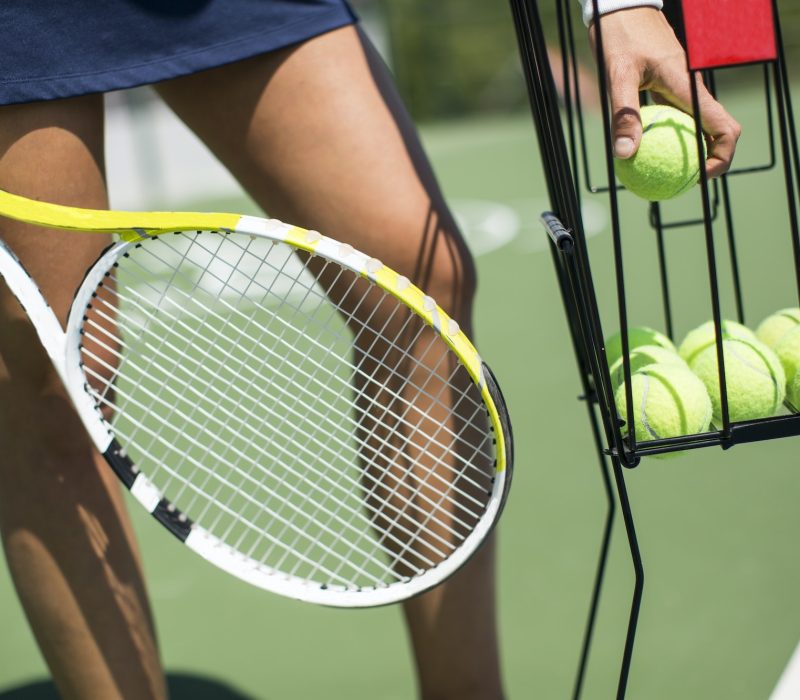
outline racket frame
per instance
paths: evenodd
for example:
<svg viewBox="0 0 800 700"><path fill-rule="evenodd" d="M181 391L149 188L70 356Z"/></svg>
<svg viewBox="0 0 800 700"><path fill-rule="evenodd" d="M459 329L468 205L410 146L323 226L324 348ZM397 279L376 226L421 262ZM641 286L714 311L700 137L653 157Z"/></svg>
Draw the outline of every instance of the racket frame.
<svg viewBox="0 0 800 700"><path fill-rule="evenodd" d="M395 603L420 594L447 579L473 556L495 525L504 506L512 471L513 455L511 429L505 404L495 379L457 323L429 297L407 279L377 260L329 237L273 219L227 214L197 213L93 211L38 202L0 191L0 215L37 225L74 231L116 233L122 239L107 248L86 274L74 297L65 332L35 282L9 247L0 239L0 274L28 314L94 445L140 505L189 548L221 569L253 585L293 599L336 607L370 607ZM478 524L447 559L419 575L379 587L357 588L323 585L277 571L243 555L178 510L129 458L92 396L81 364L81 328L87 309L108 272L126 251L149 238L169 233L195 231L208 232L212 235L242 234L273 240L327 259L371 281L410 309L434 329L456 355L480 391L494 436L496 455L491 497Z"/></svg>

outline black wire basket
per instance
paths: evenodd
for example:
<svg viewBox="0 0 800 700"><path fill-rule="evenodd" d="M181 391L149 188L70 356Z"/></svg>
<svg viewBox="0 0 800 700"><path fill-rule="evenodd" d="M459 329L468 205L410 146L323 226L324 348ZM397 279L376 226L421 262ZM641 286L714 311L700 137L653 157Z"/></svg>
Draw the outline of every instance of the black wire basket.
<svg viewBox="0 0 800 700"><path fill-rule="evenodd" d="M670 238L682 230L696 230L704 242L702 279L694 280L696 293L708 301L714 325L721 418L703 433L640 441L626 427L634 424L628 322L632 296L638 292L625 265L625 249L620 212L620 187L615 180L601 21L596 29L597 83L603 138L592 140L587 123L586 92L581 77L579 53L586 44L585 29L577 16L575 0L541 0L555 4L559 60L554 61L547 45L557 43L544 30L535 0L510 0L552 210L542 213L576 359L608 502L595 581L572 697L581 696L617 506L622 513L635 579L616 697L625 697L644 585L644 572L624 471L639 466L642 457L715 446L727 449L739 444L800 435L800 415L788 402L778 416L735 422L730 417L722 326L725 317L745 323L746 302L736 230L738 219L730 178L754 177L769 170L780 175L771 208L780 210L787 223L777 254L788 259L793 273L792 292L800 300L800 237L798 233L797 202L800 165L778 9L776 0L752 0L737 4L738 26L722 25L736 33L737 51L717 44L719 4L716 0L666 0L664 11L686 49L695 124L702 121L696 79L698 72L712 95L718 96L718 83L736 81L738 71L747 71L748 80L756 82L763 96L763 125L758 129L762 146L753 162L738 163L720 179L708 180L702 168L695 197L695 211L677 210L656 202L647 205L641 227L653 232L656 272L647 282L656 287L665 334L673 338L676 326L675 279L683 284L681 265L668 265ZM592 267L581 208L583 198L600 197L607 203L611 226L611 264ZM619 328L627 408L621 416L615 401L604 337ZM615 293L614 328L600 310L595 281L612 283ZM699 162L705 161L704 136L698 129L695 134ZM601 153L599 168L592 154Z"/></svg>

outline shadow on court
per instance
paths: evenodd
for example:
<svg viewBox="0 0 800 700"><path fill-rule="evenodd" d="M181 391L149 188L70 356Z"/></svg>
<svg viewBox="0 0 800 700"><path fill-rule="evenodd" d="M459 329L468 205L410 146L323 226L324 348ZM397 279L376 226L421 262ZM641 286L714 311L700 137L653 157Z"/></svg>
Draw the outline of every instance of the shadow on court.
<svg viewBox="0 0 800 700"><path fill-rule="evenodd" d="M178 673L167 674L170 700L255 700L254 696L246 695L226 684L213 679ZM50 680L33 681L23 686L6 690L0 690L0 700L60 700L60 697Z"/></svg>

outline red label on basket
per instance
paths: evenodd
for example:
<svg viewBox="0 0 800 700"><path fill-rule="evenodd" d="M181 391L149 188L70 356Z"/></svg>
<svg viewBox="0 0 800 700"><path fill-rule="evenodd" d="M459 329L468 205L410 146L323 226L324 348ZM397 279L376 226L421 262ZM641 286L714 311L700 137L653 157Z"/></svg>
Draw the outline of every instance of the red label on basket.
<svg viewBox="0 0 800 700"><path fill-rule="evenodd" d="M701 69L773 60L777 58L773 9L773 0L682 0L687 49L690 69Z"/></svg>

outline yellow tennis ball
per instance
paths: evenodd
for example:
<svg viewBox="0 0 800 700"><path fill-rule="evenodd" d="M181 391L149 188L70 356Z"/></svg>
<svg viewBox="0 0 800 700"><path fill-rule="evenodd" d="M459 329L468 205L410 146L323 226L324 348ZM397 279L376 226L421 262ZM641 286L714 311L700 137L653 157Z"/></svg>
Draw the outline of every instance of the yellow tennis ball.
<svg viewBox="0 0 800 700"><path fill-rule="evenodd" d="M788 332L792 330L800 324L800 308L787 308L776 312L763 320L756 330L757 337L768 346L774 349L778 343Z"/></svg>
<svg viewBox="0 0 800 700"><path fill-rule="evenodd" d="M634 419L635 435L637 442L696 434L708 430L712 414L712 405L707 391L701 380L687 368L676 364L656 364L641 368L631 378L631 388L634 407ZM618 388L615 397L621 419L627 420L627 405L625 383Z"/></svg>
<svg viewBox="0 0 800 700"><path fill-rule="evenodd" d="M783 335L781 339L777 342L774 348L775 352L780 360L787 378L793 380L795 375L800 368L800 325Z"/></svg>
<svg viewBox="0 0 800 700"><path fill-rule="evenodd" d="M695 122L691 116L673 107L661 105L643 106L640 111L643 130L641 142L637 151L631 158L614 160L617 178L631 192L648 201L659 201L673 198L685 192L699 181L700 169L695 131Z"/></svg>
<svg viewBox="0 0 800 700"><path fill-rule="evenodd" d="M670 339L662 333L646 326L630 327L628 333L629 350L645 345L652 346L659 346L673 352L678 352ZM617 332L605 340L605 346L606 356L609 366L613 366L622 356L622 339L621 332Z"/></svg>
<svg viewBox="0 0 800 700"><path fill-rule="evenodd" d="M736 338L732 337L722 340L729 416L732 422L769 417L775 415L782 404L785 396L786 375L779 359L770 348L756 339ZM713 418L716 424L722 423L721 408L721 396L716 344L711 344L697 354L689 364L692 370L705 385L711 398L713 409Z"/></svg>
<svg viewBox="0 0 800 700"><path fill-rule="evenodd" d="M653 345L642 345L630 350L630 363L632 375L640 369L649 365L660 364L680 366L688 370L688 365L678 355L675 351L661 346ZM611 384L614 391L625 381L624 359L620 357L610 368Z"/></svg>
<svg viewBox="0 0 800 700"><path fill-rule="evenodd" d="M800 412L800 372L796 372L792 378L793 379L787 381L786 396L787 401L796 412Z"/></svg>
<svg viewBox="0 0 800 700"><path fill-rule="evenodd" d="M795 412L800 412L800 372L796 372L792 378L792 379L787 382L786 397L787 400Z"/></svg>
<svg viewBox="0 0 800 700"><path fill-rule="evenodd" d="M716 345L716 329L713 321L708 321L690 331L678 347L678 353L691 367L694 357L710 345ZM757 340L756 335L747 327L737 322L728 320L721 320L720 326L723 340L729 338L740 338L748 340Z"/></svg>

